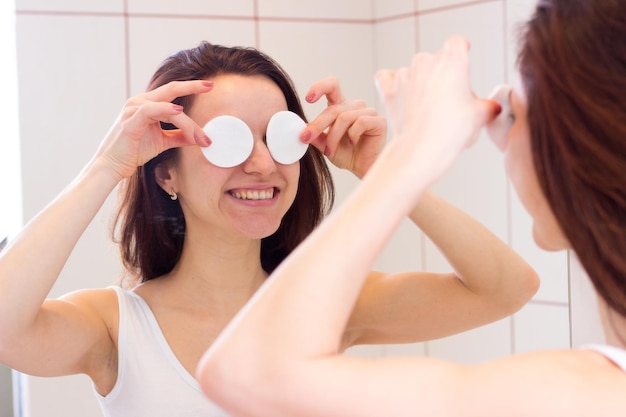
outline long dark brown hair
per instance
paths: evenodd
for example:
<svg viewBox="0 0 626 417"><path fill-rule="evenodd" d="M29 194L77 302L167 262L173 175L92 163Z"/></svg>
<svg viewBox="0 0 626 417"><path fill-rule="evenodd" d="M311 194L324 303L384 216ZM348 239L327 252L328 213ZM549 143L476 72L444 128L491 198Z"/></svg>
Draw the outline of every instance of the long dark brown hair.
<svg viewBox="0 0 626 417"><path fill-rule="evenodd" d="M121 189L121 197L114 225L114 235L119 244L123 262L133 281L143 282L170 272L179 260L182 251L185 233L185 220L179 203L170 199L169 195L158 186L155 177L155 168L161 164L175 164L178 156L178 149L169 149L139 168L125 183ZM235 74L247 76L264 76L276 83L285 96L288 108L306 120L302 107L290 77L285 72L272 58L254 48L228 47L202 42L197 47L179 51L164 60L151 79L147 91L173 81L208 79L224 74ZM283 218L278 230L261 241L261 263L266 272L272 272L278 265L319 223L331 208L334 200L334 186L324 155L311 145L300 163L301 168L297 194L293 203ZM188 112L193 105L195 96L178 97L174 102L183 106ZM171 129L175 126L162 124L163 129Z"/></svg>
<svg viewBox="0 0 626 417"><path fill-rule="evenodd" d="M626 3L622 0L541 0L532 18L525 28L519 60L521 74L528 98L528 114L533 160L541 187L563 231L598 292L613 310L626 317Z"/></svg>

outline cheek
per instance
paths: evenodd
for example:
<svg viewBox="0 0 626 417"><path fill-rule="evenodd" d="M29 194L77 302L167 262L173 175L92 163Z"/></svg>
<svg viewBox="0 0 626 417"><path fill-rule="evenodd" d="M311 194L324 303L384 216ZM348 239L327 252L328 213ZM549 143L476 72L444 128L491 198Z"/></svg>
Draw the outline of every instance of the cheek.
<svg viewBox="0 0 626 417"><path fill-rule="evenodd" d="M300 163L296 163L292 164L283 166L283 175L286 180L288 185L286 190L290 197L291 204L295 198L296 193L297 195L300 173L301 175Z"/></svg>
<svg viewBox="0 0 626 417"><path fill-rule="evenodd" d="M521 143L513 143L507 149L505 156L505 166L514 189L526 211L531 217L533 222L532 231L534 241L541 249L552 251L567 249L569 245L542 191L535 173L530 150Z"/></svg>

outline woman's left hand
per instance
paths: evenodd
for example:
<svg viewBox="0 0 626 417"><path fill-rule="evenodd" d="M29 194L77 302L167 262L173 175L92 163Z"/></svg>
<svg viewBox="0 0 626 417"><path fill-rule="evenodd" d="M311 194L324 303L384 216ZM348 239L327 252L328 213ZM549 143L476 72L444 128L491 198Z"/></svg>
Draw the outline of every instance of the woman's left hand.
<svg viewBox="0 0 626 417"><path fill-rule="evenodd" d="M346 101L336 77L329 77L314 84L306 95L307 102L314 103L325 96L329 106L313 120L301 134L300 139L314 146L325 154L333 164L339 168L346 169L350 171L360 178L364 176L378 156L385 144L387 129L386 119L373 108L367 107L362 100Z"/></svg>

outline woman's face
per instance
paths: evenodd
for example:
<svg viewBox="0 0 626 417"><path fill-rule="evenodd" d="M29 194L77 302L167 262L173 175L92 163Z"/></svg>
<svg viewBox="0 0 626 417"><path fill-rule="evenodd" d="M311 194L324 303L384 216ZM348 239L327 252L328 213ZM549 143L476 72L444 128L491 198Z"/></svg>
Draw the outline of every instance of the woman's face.
<svg viewBox="0 0 626 417"><path fill-rule="evenodd" d="M540 187L534 166L531 149L530 134L527 118L527 105L526 96L522 85L519 81L511 91L509 98L514 121L504 144L503 150L505 157L505 166L509 177L524 207L533 219L533 236L537 245L545 250L555 251L570 248L569 243L563 233Z"/></svg>
<svg viewBox="0 0 626 417"><path fill-rule="evenodd" d="M248 238L259 239L273 234L278 228L283 217L295 199L300 171L300 162L282 166L273 160L265 143L265 134L269 120L277 112L288 108L282 92L276 84L267 78L259 76L245 76L228 74L213 77L214 87L210 92L197 96L188 114L200 127L219 115L231 115L243 120L252 131L254 142L252 153L243 163L231 168L221 168L209 163L198 146L181 147L176 166L170 170L171 186L178 194L185 217L188 232L208 228L213 236L220 236L224 239L235 238L242 235Z"/></svg>

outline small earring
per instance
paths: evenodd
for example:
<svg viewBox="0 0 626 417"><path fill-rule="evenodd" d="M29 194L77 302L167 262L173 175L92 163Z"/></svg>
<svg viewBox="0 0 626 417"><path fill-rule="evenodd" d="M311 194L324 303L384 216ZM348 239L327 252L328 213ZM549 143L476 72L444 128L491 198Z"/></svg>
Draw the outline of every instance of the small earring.
<svg viewBox="0 0 626 417"><path fill-rule="evenodd" d="M171 190L169 194L170 198L174 201L178 199L177 193L172 189Z"/></svg>

